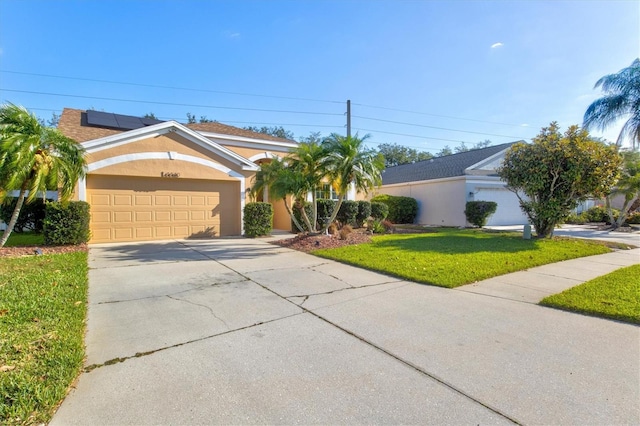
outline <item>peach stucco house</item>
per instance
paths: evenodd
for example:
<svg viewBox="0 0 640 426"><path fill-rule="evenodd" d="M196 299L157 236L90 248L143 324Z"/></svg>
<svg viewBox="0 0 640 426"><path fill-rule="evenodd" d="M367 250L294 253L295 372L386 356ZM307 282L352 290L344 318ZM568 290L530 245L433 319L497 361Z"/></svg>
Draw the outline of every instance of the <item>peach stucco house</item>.
<svg viewBox="0 0 640 426"><path fill-rule="evenodd" d="M140 241L177 238L231 236L242 234L242 210L248 200L248 190L259 164L276 156L283 156L297 146L296 142L217 123L180 124L174 121L162 121L95 111L64 109L57 127L62 133L82 144L86 150L88 167L86 178L77 183L76 199L87 201L91 207L91 243ZM280 201L275 206L274 229L291 230L290 219Z"/></svg>

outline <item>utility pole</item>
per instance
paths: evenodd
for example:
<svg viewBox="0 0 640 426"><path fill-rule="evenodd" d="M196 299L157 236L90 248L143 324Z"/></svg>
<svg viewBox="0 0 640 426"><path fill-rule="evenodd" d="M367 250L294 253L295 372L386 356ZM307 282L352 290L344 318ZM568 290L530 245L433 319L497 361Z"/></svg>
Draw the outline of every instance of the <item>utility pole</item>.
<svg viewBox="0 0 640 426"><path fill-rule="evenodd" d="M346 114L347 120L347 137L350 137L351 135L351 104L350 100L347 100L347 110Z"/></svg>

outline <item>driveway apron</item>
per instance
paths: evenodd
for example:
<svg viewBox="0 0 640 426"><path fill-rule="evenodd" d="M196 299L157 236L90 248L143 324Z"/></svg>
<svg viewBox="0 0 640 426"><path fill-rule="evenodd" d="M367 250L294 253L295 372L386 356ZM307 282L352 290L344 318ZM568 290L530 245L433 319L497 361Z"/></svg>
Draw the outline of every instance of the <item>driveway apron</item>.
<svg viewBox="0 0 640 426"><path fill-rule="evenodd" d="M222 239L93 246L90 250L90 279L86 369L54 417L51 424L402 424L624 424L640 422L640 332L636 326L549 309L513 299L415 284L275 246L261 239Z"/></svg>

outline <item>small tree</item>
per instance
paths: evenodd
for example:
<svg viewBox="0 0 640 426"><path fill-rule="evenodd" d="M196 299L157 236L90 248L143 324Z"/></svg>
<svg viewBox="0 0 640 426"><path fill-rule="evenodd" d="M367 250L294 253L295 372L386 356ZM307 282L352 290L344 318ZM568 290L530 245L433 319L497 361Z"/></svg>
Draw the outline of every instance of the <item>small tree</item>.
<svg viewBox="0 0 640 426"><path fill-rule="evenodd" d="M571 125L565 133L561 134L557 123L553 122L549 127L543 128L540 134L534 138L532 144L516 143L506 153L503 164L498 170L499 175L519 198L521 207L535 228L538 238L552 237L554 227L570 214L580 201L585 201L589 196L601 197L607 194L618 179L620 173L621 159L614 147L608 146L590 137L587 131Z"/></svg>

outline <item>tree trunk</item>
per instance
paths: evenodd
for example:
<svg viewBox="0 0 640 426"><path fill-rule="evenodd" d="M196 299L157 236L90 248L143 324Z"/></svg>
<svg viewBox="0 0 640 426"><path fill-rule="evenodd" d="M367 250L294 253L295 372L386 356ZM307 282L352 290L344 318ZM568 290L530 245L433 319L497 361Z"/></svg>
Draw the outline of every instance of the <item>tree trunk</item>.
<svg viewBox="0 0 640 426"><path fill-rule="evenodd" d="M632 198L627 200L625 196L625 201L621 209L617 220L615 224L616 229L622 226L626 220L631 207L635 202L638 198L638 196L637 195Z"/></svg>
<svg viewBox="0 0 640 426"><path fill-rule="evenodd" d="M291 218L291 219L294 224L298 229L300 232L304 232L304 230L302 226L298 221L295 216L287 201L287 200L286 196L283 200L286 209Z"/></svg>
<svg viewBox="0 0 640 426"><path fill-rule="evenodd" d="M555 223L551 223L547 221L541 220L537 220L539 221L534 222L534 226L536 233L537 239L550 238L553 236L553 231L555 227Z"/></svg>
<svg viewBox="0 0 640 426"><path fill-rule="evenodd" d="M320 232L323 233L328 229L329 225L335 221L341 205L344 199L344 194L340 194L338 200L338 201L334 207L334 209L332 212L331 216L326 224L323 224L323 226Z"/></svg>
<svg viewBox="0 0 640 426"><path fill-rule="evenodd" d="M613 229L617 229L620 225L618 225L618 224L614 217L613 210L611 204L611 195L609 195L605 197L605 206L607 210L607 214L609 217L610 222ZM622 212L621 212L619 217L619 219L622 214Z"/></svg>
<svg viewBox="0 0 640 426"><path fill-rule="evenodd" d="M26 191L26 181L22 187L17 201L16 206L13 212L10 220L0 240L0 248L5 245L10 235L14 228L18 218L22 206L24 202Z"/></svg>

